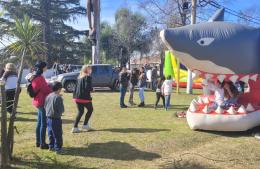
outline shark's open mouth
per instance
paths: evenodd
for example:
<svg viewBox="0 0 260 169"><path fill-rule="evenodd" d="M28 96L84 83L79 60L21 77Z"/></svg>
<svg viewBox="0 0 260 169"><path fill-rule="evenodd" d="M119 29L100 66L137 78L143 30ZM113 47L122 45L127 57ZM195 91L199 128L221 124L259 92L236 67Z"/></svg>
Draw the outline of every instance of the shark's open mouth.
<svg viewBox="0 0 260 169"><path fill-rule="evenodd" d="M260 81L259 74L249 74L245 75L239 74L212 74L205 72L200 71L198 70L194 70L193 72L197 78L198 77L205 79L215 79L220 81L221 82L226 81L230 81L234 84L238 82L241 82L245 84L244 87L244 92L239 95L238 100L238 104L233 106L231 106L226 109L221 108L219 107L216 109L212 109L209 107L213 104L214 100L214 96L200 96L195 100L193 100L190 106L189 111L195 113L217 114L230 115L241 115L251 113L260 110Z"/></svg>

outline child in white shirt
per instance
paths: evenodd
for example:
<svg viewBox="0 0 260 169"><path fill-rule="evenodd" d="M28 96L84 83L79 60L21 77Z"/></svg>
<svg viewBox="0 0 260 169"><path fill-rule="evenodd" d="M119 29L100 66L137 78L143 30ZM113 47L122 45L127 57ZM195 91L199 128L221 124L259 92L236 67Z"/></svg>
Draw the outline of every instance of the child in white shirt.
<svg viewBox="0 0 260 169"><path fill-rule="evenodd" d="M215 102L213 106L211 107L215 109L219 106L223 106L222 105L224 102L224 89L222 83L218 80L214 82L216 83L215 84L212 82L208 82L208 86L207 84L208 89L214 92Z"/></svg>
<svg viewBox="0 0 260 169"><path fill-rule="evenodd" d="M166 80L163 82L162 89L162 93L165 97L165 108L166 112L170 107L170 104L172 89L173 82L171 76L168 76Z"/></svg>

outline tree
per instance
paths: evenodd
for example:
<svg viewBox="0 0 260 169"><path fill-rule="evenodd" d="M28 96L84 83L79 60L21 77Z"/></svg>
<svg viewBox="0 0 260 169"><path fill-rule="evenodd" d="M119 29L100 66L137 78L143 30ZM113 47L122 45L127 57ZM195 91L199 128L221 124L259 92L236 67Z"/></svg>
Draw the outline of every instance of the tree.
<svg viewBox="0 0 260 169"><path fill-rule="evenodd" d="M18 19L15 20L15 28L11 31L11 35L17 40L13 43L8 46L7 47L7 52L12 55L14 55L21 56L20 67L19 69L17 85L15 95L14 101L13 110L11 114L10 119L8 131L8 136L7 141L10 159L12 159L13 144L14 134L14 122L16 115L16 111L19 99L19 95L21 90L20 86L24 64L24 59L25 61L26 56L32 56L40 52L45 52L46 48L44 47L44 43L40 41L41 30L37 26L33 25L33 24L29 17L25 15L23 19L22 20Z"/></svg>
<svg viewBox="0 0 260 169"><path fill-rule="evenodd" d="M28 1L20 0L14 0L10 1L0 1L0 5L1 5L5 8L7 12L3 18L10 18L6 21L12 21L12 19L21 17L24 13L31 17L33 21L41 26L42 31L41 35L47 49L45 54L47 62L50 64L57 60L61 62L68 62L77 60L77 61L85 55L85 51L82 47L84 43L80 39L87 31L79 31L68 25L68 21L76 21L76 17L82 15L86 14L85 8L80 6L80 0L32 0ZM11 23L5 22L10 27L12 27Z"/></svg>
<svg viewBox="0 0 260 169"><path fill-rule="evenodd" d="M147 29L147 25L146 20L144 16L138 13L134 13L130 10L127 8L121 8L116 12L115 19L116 23L115 32L119 41L121 45L120 49L121 48L123 52L122 64L126 64L128 62L130 66L130 58L134 51L142 52L141 53L145 51L147 43L149 43L149 30Z"/></svg>

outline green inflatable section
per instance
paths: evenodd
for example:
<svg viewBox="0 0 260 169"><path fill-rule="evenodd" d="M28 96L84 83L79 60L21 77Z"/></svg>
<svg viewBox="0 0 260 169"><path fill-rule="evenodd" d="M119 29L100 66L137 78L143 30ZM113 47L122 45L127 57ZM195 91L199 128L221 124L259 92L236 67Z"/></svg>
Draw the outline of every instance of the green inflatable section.
<svg viewBox="0 0 260 169"><path fill-rule="evenodd" d="M165 53L165 57L164 70L164 76L166 77L171 76L173 79L174 75L174 71L172 66L171 55L170 51L166 51Z"/></svg>

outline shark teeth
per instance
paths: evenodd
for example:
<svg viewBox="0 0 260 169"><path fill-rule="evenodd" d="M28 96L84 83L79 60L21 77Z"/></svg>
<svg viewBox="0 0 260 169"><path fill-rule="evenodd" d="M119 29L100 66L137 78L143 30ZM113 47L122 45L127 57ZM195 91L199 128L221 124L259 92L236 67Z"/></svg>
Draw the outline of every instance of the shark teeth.
<svg viewBox="0 0 260 169"><path fill-rule="evenodd" d="M247 112L251 112L255 111L255 110L252 104L250 103L249 103L246 108L246 109Z"/></svg>
<svg viewBox="0 0 260 169"><path fill-rule="evenodd" d="M215 112L218 114L222 114L224 111L219 105Z"/></svg>
<svg viewBox="0 0 260 169"><path fill-rule="evenodd" d="M198 101L196 101L200 104L203 104L204 103L202 98L200 97L198 97Z"/></svg>
<svg viewBox="0 0 260 169"><path fill-rule="evenodd" d="M210 103L209 98L207 97L203 97L202 99L203 103L208 104Z"/></svg>
<svg viewBox="0 0 260 169"><path fill-rule="evenodd" d="M218 75L217 78L221 83L225 80L226 76L224 75Z"/></svg>
<svg viewBox="0 0 260 169"><path fill-rule="evenodd" d="M197 107L196 103L192 101L190 107L189 106L189 111L193 112L197 111Z"/></svg>
<svg viewBox="0 0 260 169"><path fill-rule="evenodd" d="M247 113L246 108L242 105L241 105L237 112L240 113Z"/></svg>
<svg viewBox="0 0 260 169"><path fill-rule="evenodd" d="M237 113L233 106L231 106L228 110L227 112L230 114L237 114Z"/></svg>
<svg viewBox="0 0 260 169"><path fill-rule="evenodd" d="M232 76L228 79L234 83L236 83L237 79L238 81L239 76L235 75Z"/></svg>
<svg viewBox="0 0 260 169"><path fill-rule="evenodd" d="M205 79L208 80L212 78L214 76L211 74L205 74Z"/></svg>
<svg viewBox="0 0 260 169"><path fill-rule="evenodd" d="M195 79L199 77L202 73L200 71L196 70L193 71L194 74L193 79Z"/></svg>
<svg viewBox="0 0 260 169"><path fill-rule="evenodd" d="M247 75L243 77L239 80L242 81L247 84L249 80L250 76L249 78L249 75Z"/></svg>
<svg viewBox="0 0 260 169"><path fill-rule="evenodd" d="M206 114L210 113L210 108L206 105L203 109L202 111Z"/></svg>
<svg viewBox="0 0 260 169"><path fill-rule="evenodd" d="M258 75L256 74L252 76L251 75L250 79L256 82L258 77Z"/></svg>

